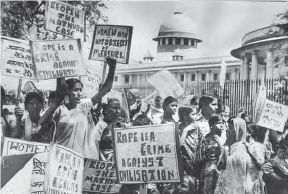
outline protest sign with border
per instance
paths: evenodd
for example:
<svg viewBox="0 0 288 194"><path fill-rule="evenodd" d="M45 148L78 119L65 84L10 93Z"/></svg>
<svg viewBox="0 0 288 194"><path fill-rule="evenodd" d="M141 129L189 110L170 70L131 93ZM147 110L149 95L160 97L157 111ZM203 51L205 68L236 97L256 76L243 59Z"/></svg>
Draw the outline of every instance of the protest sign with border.
<svg viewBox="0 0 288 194"><path fill-rule="evenodd" d="M257 125L271 129L276 131L283 132L285 124L288 118L288 107L282 104L277 103L266 99L263 106L261 113L261 114L257 123Z"/></svg>
<svg viewBox="0 0 288 194"><path fill-rule="evenodd" d="M34 153L38 153L49 152L49 148L50 146L49 144L34 142L17 139L5 137L1 140L3 140L3 145L2 156L17 155Z"/></svg>
<svg viewBox="0 0 288 194"><path fill-rule="evenodd" d="M154 86L156 90L157 90L162 94L166 96L164 97L172 96L177 98L184 94L184 90L172 74L167 70L163 70L154 74L150 77L148 78L148 82L153 86Z"/></svg>
<svg viewBox="0 0 288 194"><path fill-rule="evenodd" d="M1 66L2 74L8 76L21 78L26 79L35 79L35 67L32 62L31 52L29 42L24 40L16 39L8 37L3 37L2 35L1 40L1 53L2 51L1 58Z"/></svg>
<svg viewBox="0 0 288 194"><path fill-rule="evenodd" d="M116 174L116 170L114 162L104 161L100 161L89 159L86 162L83 174L83 191L93 192L108 193L117 193L121 190L121 185L119 184L115 184L117 179Z"/></svg>
<svg viewBox="0 0 288 194"><path fill-rule="evenodd" d="M59 1L46 1L45 19L44 22L44 29L60 34L73 38L78 38L82 39L84 38L85 26L85 21L84 23L85 16L85 12L82 10L69 4Z"/></svg>
<svg viewBox="0 0 288 194"><path fill-rule="evenodd" d="M44 184L44 194L59 193L82 194L83 171L84 167L84 159L82 155L66 147L55 144L51 144L48 159L47 173L46 174Z"/></svg>
<svg viewBox="0 0 288 194"><path fill-rule="evenodd" d="M95 27L92 44L90 51L89 59L92 60L106 61L105 57L108 56L114 59L119 63L128 64L129 60L130 51L132 35L133 27L131 26L106 25L96 25Z"/></svg>
<svg viewBox="0 0 288 194"><path fill-rule="evenodd" d="M85 64L84 63L80 39L68 39L66 40L59 40L37 41L30 41L32 52L32 58L36 68L36 75L37 79L41 80L61 78L66 77L80 76L86 74Z"/></svg>
<svg viewBox="0 0 288 194"><path fill-rule="evenodd" d="M38 94L39 91L36 87L32 81L30 81L26 82L26 84L24 86L24 90L26 93L27 94L31 92L37 92Z"/></svg>
<svg viewBox="0 0 288 194"><path fill-rule="evenodd" d="M174 124L162 124L162 125L131 127L118 129L114 129L113 133L114 153L117 171L117 176L120 184L143 183L178 182L182 181L182 166L178 163L182 160L179 160L179 135Z"/></svg>

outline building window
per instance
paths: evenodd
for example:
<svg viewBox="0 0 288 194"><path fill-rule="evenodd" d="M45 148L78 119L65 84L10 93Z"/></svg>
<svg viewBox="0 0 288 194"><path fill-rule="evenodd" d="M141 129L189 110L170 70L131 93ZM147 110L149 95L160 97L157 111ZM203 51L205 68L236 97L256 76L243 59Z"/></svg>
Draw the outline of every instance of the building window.
<svg viewBox="0 0 288 194"><path fill-rule="evenodd" d="M195 47L195 40L191 40L191 44L193 44L191 46Z"/></svg>
<svg viewBox="0 0 288 194"><path fill-rule="evenodd" d="M218 80L218 74L214 74L213 77L214 80Z"/></svg>
<svg viewBox="0 0 288 194"><path fill-rule="evenodd" d="M202 81L206 81L206 74L201 74L201 79Z"/></svg>
<svg viewBox="0 0 288 194"><path fill-rule="evenodd" d="M196 77L196 75L195 74L191 74L191 81L195 81Z"/></svg>
<svg viewBox="0 0 288 194"><path fill-rule="evenodd" d="M118 76L115 76L114 79L115 82L118 82Z"/></svg>
<svg viewBox="0 0 288 194"><path fill-rule="evenodd" d="M182 81L183 83L184 79L184 74L181 74L180 77L180 81Z"/></svg>
<svg viewBox="0 0 288 194"><path fill-rule="evenodd" d="M168 44L171 45L173 44L173 42L172 38L169 38L168 40Z"/></svg>
<svg viewBox="0 0 288 194"><path fill-rule="evenodd" d="M230 80L231 79L230 74L231 73L226 73L226 80Z"/></svg>
<svg viewBox="0 0 288 194"><path fill-rule="evenodd" d="M176 43L174 44L178 45L181 45L181 39L180 38L176 38Z"/></svg>
<svg viewBox="0 0 288 194"><path fill-rule="evenodd" d="M189 45L189 39L184 39L184 45Z"/></svg>
<svg viewBox="0 0 288 194"><path fill-rule="evenodd" d="M125 83L129 83L129 75L125 75L124 79L125 81Z"/></svg>
<svg viewBox="0 0 288 194"><path fill-rule="evenodd" d="M162 41L162 45L165 45L165 38L162 38L161 41Z"/></svg>

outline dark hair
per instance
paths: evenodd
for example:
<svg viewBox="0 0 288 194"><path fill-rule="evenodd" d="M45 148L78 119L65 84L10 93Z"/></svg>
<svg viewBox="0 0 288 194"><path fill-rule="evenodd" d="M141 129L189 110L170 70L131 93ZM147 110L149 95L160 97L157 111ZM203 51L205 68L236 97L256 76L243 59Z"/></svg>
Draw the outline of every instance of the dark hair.
<svg viewBox="0 0 288 194"><path fill-rule="evenodd" d="M208 122L210 127L216 123L220 121L223 121L223 118L219 115L213 115L209 120Z"/></svg>
<svg viewBox="0 0 288 194"><path fill-rule="evenodd" d="M165 108L170 104L174 102L178 102L179 101L175 98L171 96L169 96L165 98L163 102L163 109L165 112Z"/></svg>
<svg viewBox="0 0 288 194"><path fill-rule="evenodd" d="M6 93L5 92L4 88L1 86L1 96L5 96Z"/></svg>
<svg viewBox="0 0 288 194"><path fill-rule="evenodd" d="M48 99L50 100L54 99L56 95L56 91L52 91L49 95Z"/></svg>
<svg viewBox="0 0 288 194"><path fill-rule="evenodd" d="M211 95L202 95L199 100L199 104L200 108L203 107L204 104L209 104L213 102L216 97L215 97Z"/></svg>
<svg viewBox="0 0 288 194"><path fill-rule="evenodd" d="M219 113L220 113L224 110L225 112L225 106L223 102L219 101L218 100L217 106L218 104L218 107L216 111Z"/></svg>
<svg viewBox="0 0 288 194"><path fill-rule="evenodd" d="M79 80L75 78L69 78L71 79L67 79L66 82L66 83L68 86L69 91L71 91L75 85L76 83L80 83L83 88L83 83Z"/></svg>
<svg viewBox="0 0 288 194"><path fill-rule="evenodd" d="M190 100L190 104L193 104L198 98L199 100L199 97L195 95L196 96L192 96L194 97Z"/></svg>
<svg viewBox="0 0 288 194"><path fill-rule="evenodd" d="M42 104L42 106L44 102L43 98L39 93L35 92L31 92L27 94L24 102L25 106L27 106L30 100L34 98L38 99Z"/></svg>
<svg viewBox="0 0 288 194"><path fill-rule="evenodd" d="M181 107L180 107L178 111L179 119L180 122L186 119L183 117L187 114L189 114L193 111L193 107L189 106L183 106Z"/></svg>
<svg viewBox="0 0 288 194"><path fill-rule="evenodd" d="M116 98L109 98L107 101L107 105L110 106L111 104L112 103L116 101L120 103L120 100Z"/></svg>

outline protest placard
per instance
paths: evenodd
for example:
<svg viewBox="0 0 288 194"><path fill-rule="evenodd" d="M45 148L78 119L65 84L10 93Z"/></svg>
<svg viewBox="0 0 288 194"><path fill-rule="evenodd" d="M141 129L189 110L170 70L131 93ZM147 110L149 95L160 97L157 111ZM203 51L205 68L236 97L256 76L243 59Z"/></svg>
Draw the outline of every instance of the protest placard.
<svg viewBox="0 0 288 194"><path fill-rule="evenodd" d="M73 38L78 38L82 39L84 38L85 26L84 18L86 13L82 10L69 4L59 1L46 1L45 19L44 22L44 29Z"/></svg>
<svg viewBox="0 0 288 194"><path fill-rule="evenodd" d="M257 125L271 129L276 131L283 132L285 124L287 120L288 116L288 107L284 105L266 99L263 106L260 117L257 123Z"/></svg>
<svg viewBox="0 0 288 194"><path fill-rule="evenodd" d="M148 82L153 86L154 86L156 90L163 94L167 97L168 96L172 96L177 98L184 94L184 90L172 74L167 70L163 70L154 74L150 77L148 78Z"/></svg>
<svg viewBox="0 0 288 194"><path fill-rule="evenodd" d="M87 97L91 98L92 97L97 93L99 86L101 82L101 74L100 76L97 72L90 68L86 68L86 72L87 76L83 76L81 77L81 81L83 84L83 94Z"/></svg>
<svg viewBox="0 0 288 194"><path fill-rule="evenodd" d="M17 155L23 154L38 153L49 152L49 148L50 146L49 144L34 142L17 139L5 137L3 139L3 145L2 156Z"/></svg>
<svg viewBox="0 0 288 194"><path fill-rule="evenodd" d="M174 124L164 124L162 125L131 127L123 129L115 129L113 134L114 142L114 152L117 171L117 175L120 184L141 183L147 183L151 182L155 183L164 182L180 182L182 171L180 167L178 159L179 147L179 136Z"/></svg>
<svg viewBox="0 0 288 194"><path fill-rule="evenodd" d="M95 27L92 44L90 51L89 59L93 60L106 61L105 57L108 56L114 59L119 63L128 64L131 44L132 35L133 27L131 26L127 26L105 25L96 25Z"/></svg>
<svg viewBox="0 0 288 194"><path fill-rule="evenodd" d="M264 85L260 85L262 86L259 86L259 88L257 96L255 103L253 107L253 112L254 116L253 114L254 121L255 121L259 120L263 106L266 99L266 87Z"/></svg>
<svg viewBox="0 0 288 194"><path fill-rule="evenodd" d="M1 64L2 74L5 75L19 78L30 79L35 79L35 67L32 62L31 52L29 42L23 40L6 37L1 37Z"/></svg>
<svg viewBox="0 0 288 194"><path fill-rule="evenodd" d="M84 64L80 39L70 39L68 40L60 40L38 41L30 41L31 48L32 50L33 62L36 68L36 75L37 79L41 80L61 78L66 77L70 77L84 75L86 74L85 64Z"/></svg>
<svg viewBox="0 0 288 194"><path fill-rule="evenodd" d="M38 94L39 91L36 87L32 81L30 81L26 82L26 84L24 86L24 90L26 93L27 94L31 92L37 92Z"/></svg>
<svg viewBox="0 0 288 194"><path fill-rule="evenodd" d="M119 184L115 184L117 179L116 174L116 170L114 162L102 161L100 161L89 159L86 162L83 174L83 191L97 192L106 193L117 193L121 190L121 185Z"/></svg>
<svg viewBox="0 0 288 194"><path fill-rule="evenodd" d="M51 147L49 154L48 161L47 173L45 177L44 190L44 194L59 193L82 194L83 171L84 167L84 159L82 155L66 147L55 144L54 143Z"/></svg>
<svg viewBox="0 0 288 194"><path fill-rule="evenodd" d="M43 153L39 154L35 154L32 160L33 167L32 168L31 184L30 185L29 194L43 194L44 192L44 180L46 172L47 165L48 153Z"/></svg>

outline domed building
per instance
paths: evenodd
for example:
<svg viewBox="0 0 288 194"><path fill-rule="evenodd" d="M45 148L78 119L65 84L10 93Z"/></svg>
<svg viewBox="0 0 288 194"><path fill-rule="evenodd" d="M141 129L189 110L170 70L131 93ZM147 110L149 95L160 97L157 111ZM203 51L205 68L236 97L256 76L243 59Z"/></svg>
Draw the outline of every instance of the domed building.
<svg viewBox="0 0 288 194"><path fill-rule="evenodd" d="M227 69L226 78L229 80L240 78L240 69L241 61L231 56L208 57L198 58L195 57L198 50L198 45L203 41L199 36L197 32L197 25L191 19L181 12L175 12L163 22L159 29L158 34L153 40L157 42L157 52L154 57L149 51L143 55L143 60L138 63L134 63L127 65L118 66L114 81L114 89L127 88L138 88L143 97L147 96L155 90L147 81L149 77L155 73L164 69L169 70L183 87L186 94L192 94L199 93L197 86L198 82L217 81L220 79L219 78L222 60L224 59L227 64Z"/></svg>

